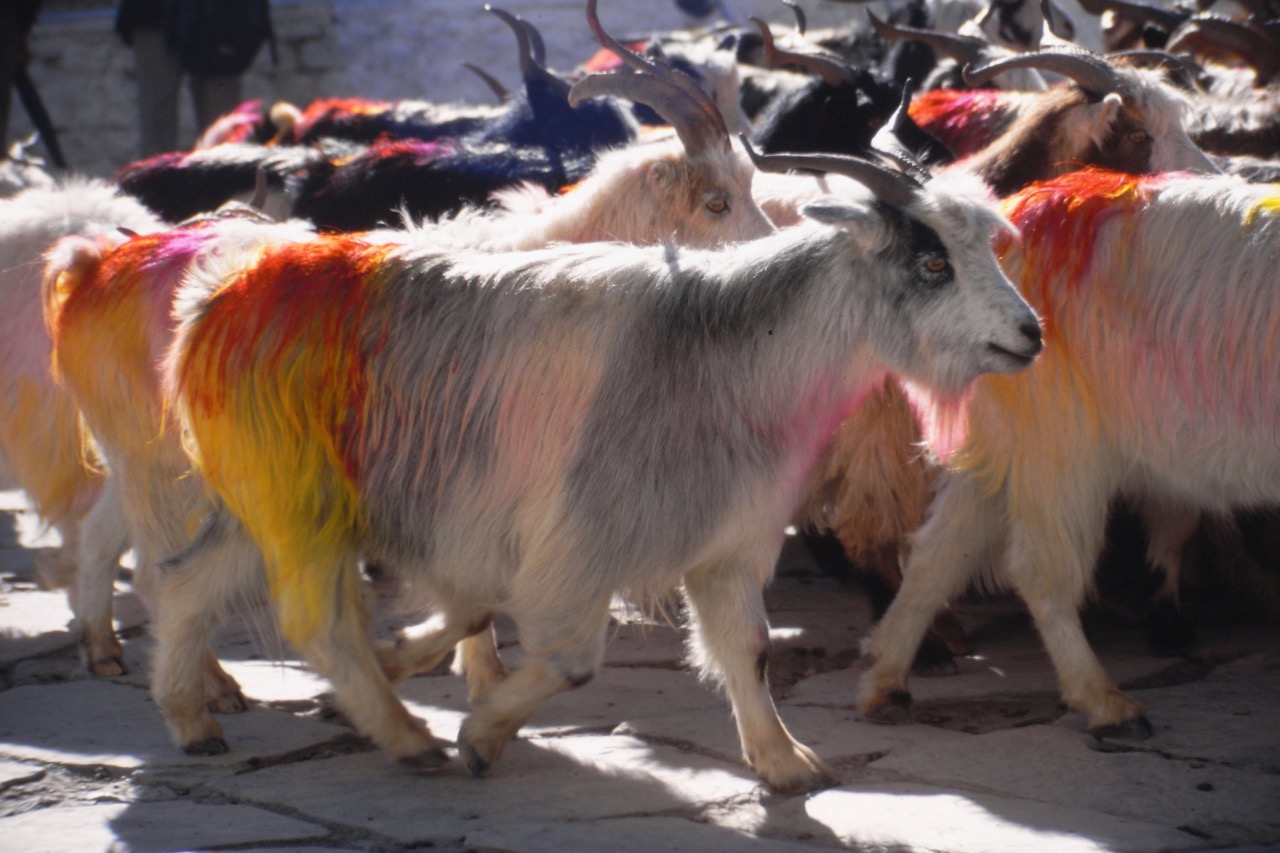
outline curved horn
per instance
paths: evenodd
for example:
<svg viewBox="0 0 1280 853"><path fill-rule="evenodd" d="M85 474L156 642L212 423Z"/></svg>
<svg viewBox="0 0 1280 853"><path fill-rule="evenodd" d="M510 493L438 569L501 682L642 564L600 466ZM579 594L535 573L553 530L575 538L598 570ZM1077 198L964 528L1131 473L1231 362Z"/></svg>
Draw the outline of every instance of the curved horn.
<svg viewBox="0 0 1280 853"><path fill-rule="evenodd" d="M774 68L783 65L790 65L798 67L821 78L829 85L835 86L852 81L852 74L847 66L832 59L816 55L796 53L777 47L768 24L756 17L749 18L761 32L763 40L767 67Z"/></svg>
<svg viewBox="0 0 1280 853"><path fill-rule="evenodd" d="M509 92L502 83L484 70L475 65L464 61L461 65L481 79L501 101L506 101L509 97Z"/></svg>
<svg viewBox="0 0 1280 853"><path fill-rule="evenodd" d="M533 59L533 50L528 28L521 19L487 3L483 9L497 16L515 33L518 45L520 74L527 85L535 79L540 79L548 84L554 90L562 91L566 97L569 90L569 84L549 72Z"/></svg>
<svg viewBox="0 0 1280 853"><path fill-rule="evenodd" d="M673 69L664 63L653 62L628 49L607 33L600 24L597 13L597 0L587 0L586 9L588 23L601 45L612 51L633 71L650 74L679 89L698 107L699 124L705 124L707 129L698 131L694 135L698 137L721 139L727 146L729 137L727 127L719 110L706 92L688 75Z"/></svg>
<svg viewBox="0 0 1280 853"><path fill-rule="evenodd" d="M1070 78L1093 98L1100 98L1112 92L1118 92L1123 96L1129 92L1130 86L1128 81L1100 55L1082 48L1064 47L1000 58L977 67L967 66L961 71L966 84L975 88L980 87L1002 72L1015 68L1033 68L1056 73Z"/></svg>
<svg viewBox="0 0 1280 853"><path fill-rule="evenodd" d="M783 4L791 9L796 19L797 33L802 36L805 35L807 28L807 18L803 9L793 0L782 0Z"/></svg>
<svg viewBox="0 0 1280 853"><path fill-rule="evenodd" d="M545 66L546 51L545 47L545 43L538 29L529 21L522 19L518 19L521 25L525 30L530 43L531 55L534 62L541 66Z"/></svg>
<svg viewBox="0 0 1280 853"><path fill-rule="evenodd" d="M961 63L976 64L991 58L991 45L984 39L912 27L893 25L881 20L869 8L867 14L873 28L879 37L886 40L913 40L921 42Z"/></svg>
<svg viewBox="0 0 1280 853"><path fill-rule="evenodd" d="M728 146L728 132L715 127L708 122L700 106L689 99L681 89L669 82L650 74L635 74L623 71L592 74L577 81L571 88L568 96L570 105L575 107L584 99L608 95L623 97L649 106L673 127L689 155L694 156L704 151L713 150L717 142L722 148Z"/></svg>
<svg viewBox="0 0 1280 853"><path fill-rule="evenodd" d="M756 152L745 135L740 134L739 138L756 168L761 171L778 172L801 170L840 174L862 183L881 201L891 206L900 207L912 201L922 185L909 176L889 170L868 161L844 155L826 154L761 154Z"/></svg>
<svg viewBox="0 0 1280 853"><path fill-rule="evenodd" d="M929 180L931 175L902 142L899 133L906 118L915 83L909 79L904 84L901 101L891 116L873 136L870 142L870 148L896 165L902 172L923 183Z"/></svg>
<svg viewBox="0 0 1280 853"><path fill-rule="evenodd" d="M1264 84L1271 80L1280 70L1280 61L1277 57L1277 44L1265 35L1245 24L1215 16L1203 15L1187 19L1185 24L1172 34L1167 45L1168 51L1195 50L1201 47L1217 48L1237 56L1255 70L1258 83Z"/></svg>

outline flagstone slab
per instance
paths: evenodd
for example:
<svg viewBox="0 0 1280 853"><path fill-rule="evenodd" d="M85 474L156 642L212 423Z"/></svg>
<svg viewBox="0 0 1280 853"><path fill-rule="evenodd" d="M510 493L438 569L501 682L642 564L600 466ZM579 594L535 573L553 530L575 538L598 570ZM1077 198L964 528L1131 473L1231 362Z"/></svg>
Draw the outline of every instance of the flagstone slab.
<svg viewBox="0 0 1280 853"><path fill-rule="evenodd" d="M1009 795L1068 808L1078 808L1170 827L1186 827L1219 844L1272 843L1280 840L1280 775L1242 771L1220 764L1172 759L1146 750L1113 752L1096 749L1093 738L1061 726L1034 726L953 740L903 746L870 765L876 773L894 772L921 784L933 784L943 788Z"/></svg>
<svg viewBox="0 0 1280 853"><path fill-rule="evenodd" d="M472 778L457 759L431 774L401 768L376 751L296 764L287 764L209 780L208 787L242 802L250 802L351 827L372 828L403 843L456 842L485 827L595 820L649 815L698 814L707 804L757 796L759 786L754 776L740 767L668 747L652 746L634 738L604 735L522 738L512 741L484 779Z"/></svg>
<svg viewBox="0 0 1280 853"><path fill-rule="evenodd" d="M1151 739L1135 742L1107 741L1122 746L1187 759L1221 763L1239 769L1280 775L1280 676L1280 652L1248 656L1216 670L1200 681L1168 687L1131 691L1131 695L1145 705L1155 731ZM1278 789L1276 811L1280 814L1280 793Z"/></svg>
<svg viewBox="0 0 1280 853"><path fill-rule="evenodd" d="M6 849L28 853L104 850L123 851L195 850L234 845L295 842L320 839L330 834L327 829L316 824L245 805L203 804L183 801L83 805L42 809L0 819L0 836Z"/></svg>
<svg viewBox="0 0 1280 853"><path fill-rule="evenodd" d="M255 706L244 713L218 716L232 751L220 756L187 756L171 742L166 726L146 690L97 679L58 684L21 686L0 693L0 754L11 757L66 764L99 764L122 767L191 766L229 767L253 758L285 753L348 734L349 729L305 717Z"/></svg>
<svg viewBox="0 0 1280 853"><path fill-rule="evenodd" d="M805 805L807 816L827 827L840 843L875 850L933 850L951 853L1023 853L1042 850L1057 853L1098 853L1129 850L1142 851L1197 849L1204 841L1173 828L1117 817L1078 807L1060 807L1030 800L981 793L948 791L921 784L850 785L821 792L808 799Z"/></svg>

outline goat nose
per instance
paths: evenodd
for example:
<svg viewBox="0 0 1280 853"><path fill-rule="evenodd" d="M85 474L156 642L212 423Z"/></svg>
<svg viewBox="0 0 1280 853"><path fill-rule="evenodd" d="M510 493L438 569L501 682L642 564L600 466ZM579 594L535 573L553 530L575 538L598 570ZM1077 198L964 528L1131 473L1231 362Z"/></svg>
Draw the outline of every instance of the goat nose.
<svg viewBox="0 0 1280 853"><path fill-rule="evenodd" d="M1043 348L1042 331L1040 325L1034 322L1028 322L1021 325L1020 330L1030 343L1034 346L1037 353Z"/></svg>

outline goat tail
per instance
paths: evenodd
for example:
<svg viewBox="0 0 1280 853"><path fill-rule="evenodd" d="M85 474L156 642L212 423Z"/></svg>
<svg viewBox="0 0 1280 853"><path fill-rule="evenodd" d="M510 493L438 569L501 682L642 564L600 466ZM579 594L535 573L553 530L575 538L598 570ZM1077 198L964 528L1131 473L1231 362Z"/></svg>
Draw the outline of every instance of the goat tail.
<svg viewBox="0 0 1280 853"><path fill-rule="evenodd" d="M114 242L102 236L92 238L73 234L58 240L46 253L41 295L44 321L51 337L56 339L62 310L70 296L97 270L103 259L114 247Z"/></svg>
<svg viewBox="0 0 1280 853"><path fill-rule="evenodd" d="M358 341L369 268L361 263L359 242L335 238L269 250L254 265L238 271L202 303L189 306L173 354L170 379L188 453L217 497L234 513L262 551L271 595L280 615L282 633L294 644L305 645L316 633L331 630L343 602L358 599L355 547L360 531L360 505L349 433L352 418L360 418L364 388Z"/></svg>

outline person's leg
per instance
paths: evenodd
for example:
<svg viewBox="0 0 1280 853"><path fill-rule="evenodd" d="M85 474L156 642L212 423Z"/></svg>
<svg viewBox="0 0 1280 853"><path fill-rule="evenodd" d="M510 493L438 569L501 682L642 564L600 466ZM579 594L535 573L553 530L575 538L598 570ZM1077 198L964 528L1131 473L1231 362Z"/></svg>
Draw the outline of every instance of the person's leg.
<svg viewBox="0 0 1280 853"><path fill-rule="evenodd" d="M240 77L236 75L209 77L199 77L192 75L189 79L189 83L195 115L198 136L204 132L215 120L236 108L242 102L242 86Z"/></svg>
<svg viewBox="0 0 1280 853"><path fill-rule="evenodd" d="M16 4L5 3L0 4L0 145L5 150L0 150L0 157L7 151L10 141L8 137L9 118L15 74L19 61L19 48L22 43L23 35L20 29Z"/></svg>
<svg viewBox="0 0 1280 853"><path fill-rule="evenodd" d="M178 97L182 73L176 58L168 48L162 30L145 30L133 32L132 41L136 64L137 97L139 114L139 156L144 158L177 149Z"/></svg>

